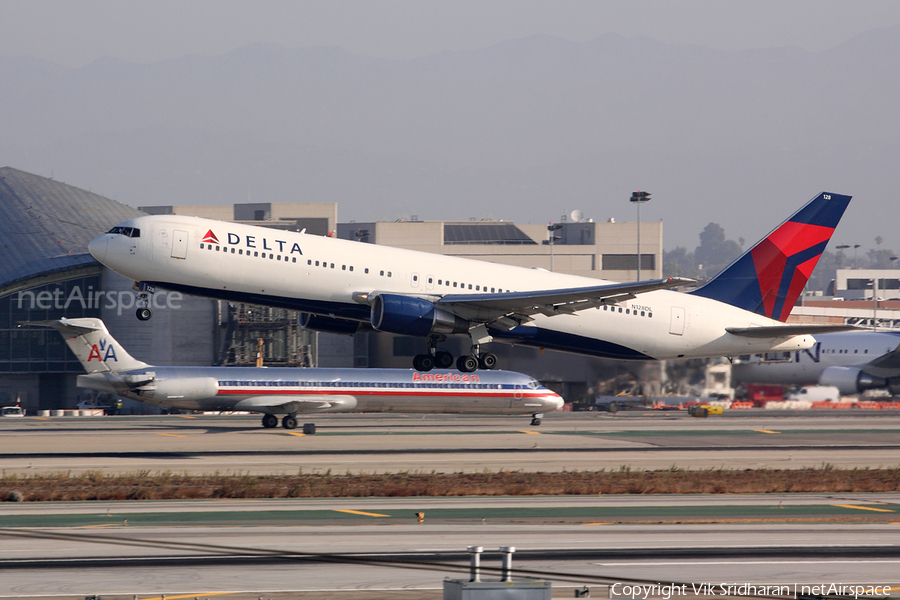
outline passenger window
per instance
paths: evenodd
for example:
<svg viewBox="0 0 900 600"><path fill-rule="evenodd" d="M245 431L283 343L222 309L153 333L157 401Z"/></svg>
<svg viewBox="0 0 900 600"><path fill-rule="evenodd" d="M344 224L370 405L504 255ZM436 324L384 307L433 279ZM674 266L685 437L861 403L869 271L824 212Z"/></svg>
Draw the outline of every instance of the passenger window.
<svg viewBox="0 0 900 600"><path fill-rule="evenodd" d="M204 249L204 245L202 242L200 245L200 249Z"/></svg>
<svg viewBox="0 0 900 600"><path fill-rule="evenodd" d="M453 285L453 287L457 287L457 282L454 282Z"/></svg>
<svg viewBox="0 0 900 600"><path fill-rule="evenodd" d="M230 252L233 254L235 253L235 248L231 248Z"/></svg>
<svg viewBox="0 0 900 600"><path fill-rule="evenodd" d="M264 251L261 256L262 258L266 258L266 254Z"/></svg>
<svg viewBox="0 0 900 600"><path fill-rule="evenodd" d="M392 276L392 273L389 271L388 270L387 276L390 277Z"/></svg>
<svg viewBox="0 0 900 600"><path fill-rule="evenodd" d="M352 272L354 269L355 268L351 265L349 268L350 271Z"/></svg>
<svg viewBox="0 0 900 600"><path fill-rule="evenodd" d="M473 287L472 284L468 284L468 288L470 291Z"/></svg>
<svg viewBox="0 0 900 600"><path fill-rule="evenodd" d="M317 260L315 263L315 266L319 266L320 265L320 261Z"/></svg>
<svg viewBox="0 0 900 600"><path fill-rule="evenodd" d="M312 260L310 259L308 259L308 265L312 265Z"/></svg>
<svg viewBox="0 0 900 600"><path fill-rule="evenodd" d="M380 276L384 276L384 272L382 269L380 272Z"/></svg>
<svg viewBox="0 0 900 600"><path fill-rule="evenodd" d="M330 266L330 268L334 269L335 268L335 264L333 263L331 263Z"/></svg>
<svg viewBox="0 0 900 600"><path fill-rule="evenodd" d="M364 274L368 274L369 273L369 269L367 268L364 269Z"/></svg>
<svg viewBox="0 0 900 600"><path fill-rule="evenodd" d="M281 261L281 255L278 255L278 260Z"/></svg>
<svg viewBox="0 0 900 600"><path fill-rule="evenodd" d="M346 270L347 266L346 268L346 265L342 265L342 270Z"/></svg>
<svg viewBox="0 0 900 600"><path fill-rule="evenodd" d="M258 252L256 251L254 251L253 255L254 257L258 257Z"/></svg>
<svg viewBox="0 0 900 600"><path fill-rule="evenodd" d="M293 257L292 259L292 263L296 263L297 261L296 257Z"/></svg>

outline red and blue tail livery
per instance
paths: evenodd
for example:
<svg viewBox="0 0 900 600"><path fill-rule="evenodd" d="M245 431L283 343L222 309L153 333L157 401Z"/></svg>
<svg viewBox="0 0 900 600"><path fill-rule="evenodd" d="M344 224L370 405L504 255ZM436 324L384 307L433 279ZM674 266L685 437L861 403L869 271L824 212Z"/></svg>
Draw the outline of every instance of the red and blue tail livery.
<svg viewBox="0 0 900 600"><path fill-rule="evenodd" d="M695 295L717 300L782 322L786 321L850 201L850 196L822 192L706 284L690 293Z"/></svg>

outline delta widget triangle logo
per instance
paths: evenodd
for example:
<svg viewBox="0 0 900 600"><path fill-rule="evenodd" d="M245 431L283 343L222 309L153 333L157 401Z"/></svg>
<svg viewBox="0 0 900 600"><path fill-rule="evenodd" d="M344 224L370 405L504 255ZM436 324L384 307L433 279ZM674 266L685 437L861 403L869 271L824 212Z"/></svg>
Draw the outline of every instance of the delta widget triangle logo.
<svg viewBox="0 0 900 600"><path fill-rule="evenodd" d="M215 234L214 234L210 228L207 232L201 241L211 243L218 244L220 243Z"/></svg>

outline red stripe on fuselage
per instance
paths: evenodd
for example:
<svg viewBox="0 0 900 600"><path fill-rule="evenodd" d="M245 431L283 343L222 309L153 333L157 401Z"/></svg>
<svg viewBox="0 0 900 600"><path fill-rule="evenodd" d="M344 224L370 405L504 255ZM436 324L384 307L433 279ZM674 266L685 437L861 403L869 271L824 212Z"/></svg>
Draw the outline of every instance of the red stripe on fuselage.
<svg viewBox="0 0 900 600"><path fill-rule="evenodd" d="M266 395L314 395L318 396L329 395L344 396L348 395L369 396L437 396L460 395L489 398L540 398L550 396L550 393L504 391L500 393L491 393L487 390L482 392L474 393L463 390L407 391L393 391L383 390L375 391L347 389L343 390L261 390L250 388L246 389L219 389L217 395L247 395L251 396Z"/></svg>

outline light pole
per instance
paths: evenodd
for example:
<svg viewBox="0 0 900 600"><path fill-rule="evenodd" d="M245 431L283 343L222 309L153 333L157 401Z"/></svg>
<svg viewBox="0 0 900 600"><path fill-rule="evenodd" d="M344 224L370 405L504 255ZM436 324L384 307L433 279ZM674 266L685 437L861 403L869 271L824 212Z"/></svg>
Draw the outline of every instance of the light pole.
<svg viewBox="0 0 900 600"><path fill-rule="evenodd" d="M630 201L637 204L637 281L641 281L641 261L640 238L640 210L641 204L650 200L651 193L641 191L637 191L632 194Z"/></svg>
<svg viewBox="0 0 900 600"><path fill-rule="evenodd" d="M548 232L549 241L550 249L550 271L553 272L554 268L553 260L554 256L553 250L554 242L561 238L554 233L563 228L563 224L553 224L552 222L547 226Z"/></svg>

